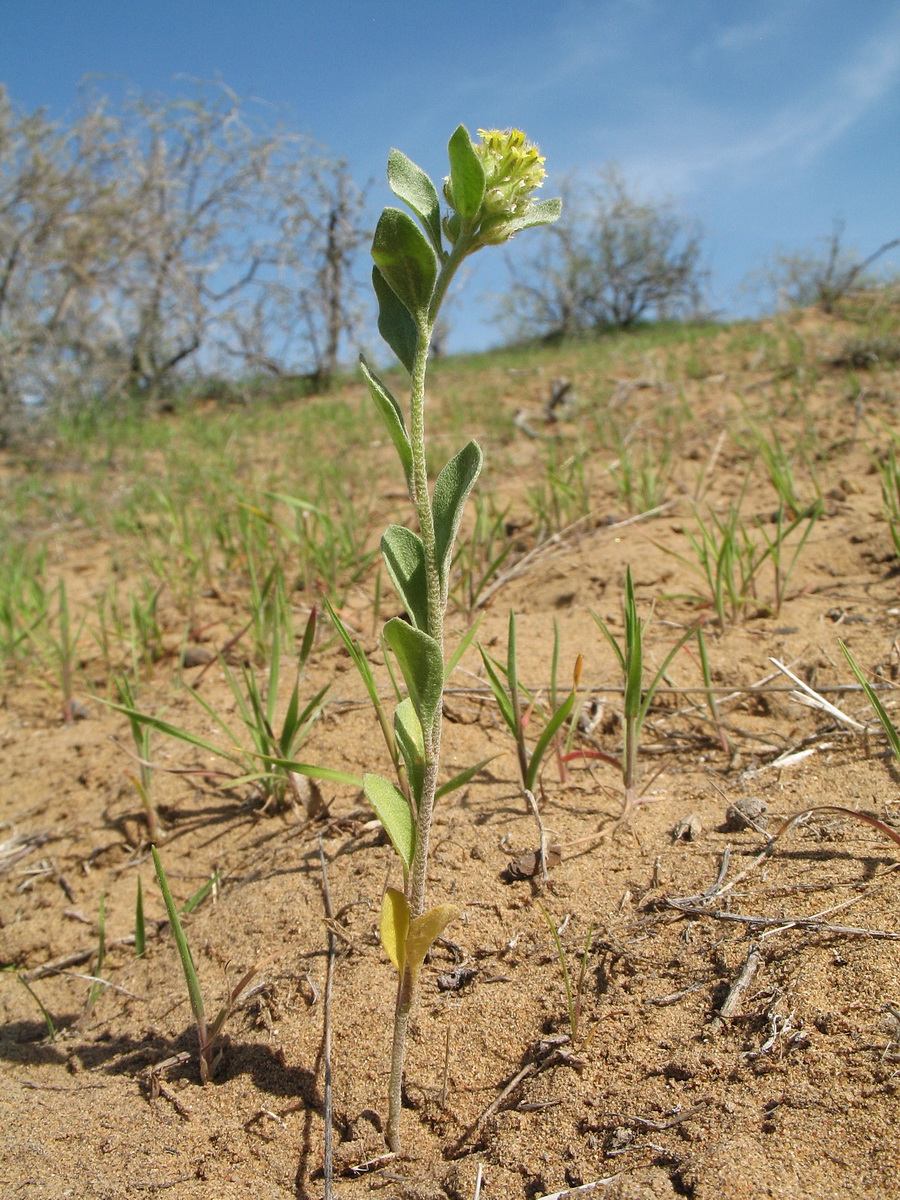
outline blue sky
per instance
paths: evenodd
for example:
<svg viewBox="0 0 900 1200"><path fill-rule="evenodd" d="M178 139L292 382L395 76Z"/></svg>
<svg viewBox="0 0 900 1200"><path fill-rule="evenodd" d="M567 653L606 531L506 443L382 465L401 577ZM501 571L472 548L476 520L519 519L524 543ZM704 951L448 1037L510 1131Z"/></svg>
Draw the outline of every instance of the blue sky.
<svg viewBox="0 0 900 1200"><path fill-rule="evenodd" d="M712 304L723 313L752 312L753 302L739 285L778 249L795 249L829 233L834 217L845 220L847 243L867 253L900 232L900 0L478 0L460 0L455 4L388 0L0 0L0 78L15 103L61 116L75 107L79 81L88 74L125 78L140 88L173 94L186 85L177 76L223 80L241 95L268 101L294 125L347 159L359 183L372 179L373 209L391 200L382 176L388 148L395 144L437 178L445 172L445 142L455 126L519 126L541 145L551 177L544 192L551 196L553 174L615 162L645 193L670 195L703 224L713 283ZM486 295L503 287L503 252L485 252L467 283L467 305L454 313L456 348L477 348L497 338Z"/></svg>

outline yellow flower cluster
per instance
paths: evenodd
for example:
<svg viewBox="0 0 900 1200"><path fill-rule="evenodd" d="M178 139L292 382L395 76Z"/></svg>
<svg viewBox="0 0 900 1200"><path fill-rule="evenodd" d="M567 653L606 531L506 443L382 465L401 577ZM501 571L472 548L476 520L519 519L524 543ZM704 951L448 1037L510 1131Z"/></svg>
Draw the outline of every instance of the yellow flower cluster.
<svg viewBox="0 0 900 1200"><path fill-rule="evenodd" d="M507 223L526 213L532 201L532 193L542 185L546 173L543 166L545 159L540 154L537 147L527 141L524 133L519 130L478 130L482 144L475 144L475 149L483 165L486 185L477 240L479 245L502 244L512 235Z"/></svg>
<svg viewBox="0 0 900 1200"><path fill-rule="evenodd" d="M515 199L527 199L534 190L542 185L546 173L543 166L545 158L540 155L537 147L527 142L525 135L522 131L515 129L503 131L478 129L483 144L474 146L485 168L486 184L486 197L499 190L505 200Z"/></svg>

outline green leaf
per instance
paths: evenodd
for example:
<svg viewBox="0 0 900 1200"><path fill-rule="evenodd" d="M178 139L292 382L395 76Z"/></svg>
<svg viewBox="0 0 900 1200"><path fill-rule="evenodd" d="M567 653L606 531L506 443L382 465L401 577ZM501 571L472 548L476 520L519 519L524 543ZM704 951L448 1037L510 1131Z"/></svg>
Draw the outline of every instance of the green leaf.
<svg viewBox="0 0 900 1200"><path fill-rule="evenodd" d="M388 572L414 626L422 630L428 630L428 599L424 548L420 537L413 531L403 526L391 525L386 530L381 540L382 553Z"/></svg>
<svg viewBox="0 0 900 1200"><path fill-rule="evenodd" d="M441 649L437 642L425 632L415 628L399 618L394 618L385 625L384 636L395 655L424 733L430 732L442 699L444 667Z"/></svg>
<svg viewBox="0 0 900 1200"><path fill-rule="evenodd" d="M846 644L839 639L840 647L886 733L892 750L896 758L900 761L900 735L880 699L869 681L865 677Z"/></svg>
<svg viewBox="0 0 900 1200"><path fill-rule="evenodd" d="M372 248L372 257L385 280L413 317L422 317L427 313L438 272L438 263L433 249L413 219L404 211L389 207L383 210L375 229Z"/></svg>
<svg viewBox="0 0 900 1200"><path fill-rule="evenodd" d="M591 614L616 656L621 670L626 672L626 660L621 647L615 637L611 632L605 622L592 610L590 610Z"/></svg>
<svg viewBox="0 0 900 1200"><path fill-rule="evenodd" d="M411 446L402 411L399 404L380 379L371 371L365 358L360 355L360 366L369 388L371 396L383 419L401 461L409 489L412 490L413 471Z"/></svg>
<svg viewBox="0 0 900 1200"><path fill-rule="evenodd" d="M380 776L367 773L363 778L363 790L368 800L398 853L403 861L405 874L410 869L415 849L416 832L414 819L409 802L395 784Z"/></svg>
<svg viewBox="0 0 900 1200"><path fill-rule="evenodd" d="M158 880L181 961L187 985L192 1011L200 1033L201 1046L205 1039L205 1018L203 1002L196 971L185 934L156 847L151 845L151 852Z"/></svg>
<svg viewBox="0 0 900 1200"><path fill-rule="evenodd" d="M137 880L137 890L135 914L135 932L134 937L135 953L137 957L143 957L146 947L146 929L144 909L142 882L139 874Z"/></svg>
<svg viewBox="0 0 900 1200"><path fill-rule="evenodd" d="M418 338L415 322L406 308L394 292L377 267L373 267L372 277L373 287L379 304L378 325L379 332L408 372L412 373Z"/></svg>
<svg viewBox="0 0 900 1200"><path fill-rule="evenodd" d="M493 755L460 772L436 789L435 796L436 800L462 787L473 778L489 763L499 755Z"/></svg>
<svg viewBox="0 0 900 1200"><path fill-rule="evenodd" d="M196 891L182 906L180 912L182 916L190 915L202 902L218 883L222 877L223 873L220 869Z"/></svg>
<svg viewBox="0 0 900 1200"><path fill-rule="evenodd" d="M504 225L504 229L509 231L510 236L527 228L553 223L559 219L562 209L562 201L558 198L550 198L545 200L533 201L527 211L520 216L514 217Z"/></svg>
<svg viewBox="0 0 900 1200"><path fill-rule="evenodd" d="M396 196L409 206L420 219L433 246L438 253L442 251L439 198L433 182L427 174L400 151L392 149L388 157L387 174L389 186Z"/></svg>
<svg viewBox="0 0 900 1200"><path fill-rule="evenodd" d="M259 759L270 767L274 767L312 778L330 782L335 782L358 788L362 787L362 780L356 776L328 767L299 762L289 758L276 757L263 753L254 753L248 751L246 756ZM231 781L233 786L236 781Z"/></svg>
<svg viewBox="0 0 900 1200"><path fill-rule="evenodd" d="M387 887L383 899L379 930L382 945L399 974L403 974L406 961L406 946L410 923L410 916L408 903L403 893L392 887Z"/></svg>
<svg viewBox="0 0 900 1200"><path fill-rule="evenodd" d="M451 656L446 666L445 675L445 679L449 679L455 669L473 640L477 632L484 614L480 613L476 619L466 632Z"/></svg>
<svg viewBox="0 0 900 1200"><path fill-rule="evenodd" d="M519 709L519 695L517 665L517 631L515 611L510 608L508 630L507 663L506 673L511 705L517 721L517 729L521 731L521 717Z"/></svg>
<svg viewBox="0 0 900 1200"><path fill-rule="evenodd" d="M483 463L483 455L478 443L471 441L443 467L436 481L432 504L434 517L436 552L442 595L446 599L453 547L466 501L479 474Z"/></svg>
<svg viewBox="0 0 900 1200"><path fill-rule="evenodd" d="M448 153L450 164L450 177L454 208L464 222L473 221L477 216L483 203L485 191L485 176L484 169L465 126L460 125L452 135L448 144Z"/></svg>
<svg viewBox="0 0 900 1200"><path fill-rule="evenodd" d="M626 571L625 604L625 646L626 662L624 704L624 711L626 718L638 716L640 711L643 676L643 625L638 616L630 566Z"/></svg>
<svg viewBox="0 0 900 1200"><path fill-rule="evenodd" d="M574 690L566 699L553 715L545 727L536 743L529 761L525 784L526 790L533 791L542 760L553 738L563 723L569 717L576 700L576 694Z"/></svg>
<svg viewBox="0 0 900 1200"><path fill-rule="evenodd" d="M313 604L305 627L298 659L298 677L308 659L314 645L318 621L318 606Z"/></svg>
<svg viewBox="0 0 900 1200"><path fill-rule="evenodd" d="M514 737L518 737L519 731L519 726L512 703L493 661L480 644L479 649L491 689L507 725Z"/></svg>
<svg viewBox="0 0 900 1200"><path fill-rule="evenodd" d="M421 725L411 700L407 698L398 705L394 713L394 729L396 741L405 762L411 791L418 807L420 803L425 771L425 756L424 743Z"/></svg>
<svg viewBox="0 0 900 1200"><path fill-rule="evenodd" d="M139 723L164 734L200 748L210 753L221 757L239 766L245 765L245 756L237 749L232 753L182 729L160 719L99 697L100 702L128 717L130 721Z"/></svg>
<svg viewBox="0 0 900 1200"><path fill-rule="evenodd" d="M362 680L373 705L377 707L379 700L378 689L371 668L365 655L358 642L350 636L343 622L334 609L327 597L323 597L325 605L334 626L348 653L353 661Z"/></svg>

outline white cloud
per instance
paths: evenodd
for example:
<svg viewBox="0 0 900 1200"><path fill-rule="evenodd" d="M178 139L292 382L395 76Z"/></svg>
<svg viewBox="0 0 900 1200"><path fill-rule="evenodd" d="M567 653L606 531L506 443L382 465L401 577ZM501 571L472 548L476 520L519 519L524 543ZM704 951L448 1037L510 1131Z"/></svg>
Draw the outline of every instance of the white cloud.
<svg viewBox="0 0 900 1200"><path fill-rule="evenodd" d="M627 171L637 172L665 189L682 192L701 187L710 175L724 173L739 177L808 166L888 98L900 83L900 13L884 27L858 47L847 62L799 99L783 104L773 112L755 114L748 119L742 112L724 111L720 104L711 109L671 93L659 105L666 115L656 126L651 138L632 130L631 138L643 147L639 155L620 156Z"/></svg>
<svg viewBox="0 0 900 1200"><path fill-rule="evenodd" d="M755 47L771 38L782 25L779 21L772 19L761 21L749 22L731 26L721 30L714 38L714 44L717 49L732 52L742 52Z"/></svg>

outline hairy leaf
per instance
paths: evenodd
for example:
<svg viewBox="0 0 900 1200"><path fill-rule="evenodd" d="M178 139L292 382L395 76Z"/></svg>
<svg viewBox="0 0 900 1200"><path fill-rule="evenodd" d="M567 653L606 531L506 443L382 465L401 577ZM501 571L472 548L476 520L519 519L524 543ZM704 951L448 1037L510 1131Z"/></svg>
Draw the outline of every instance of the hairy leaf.
<svg viewBox="0 0 900 1200"><path fill-rule="evenodd" d="M454 544L466 501L479 474L483 463L483 454L477 443L471 440L463 449L448 462L440 472L434 488L433 507L437 558L442 594L446 597Z"/></svg>
<svg viewBox="0 0 900 1200"><path fill-rule="evenodd" d="M384 209L376 226L372 248L372 256L383 277L413 317L419 317L427 313L438 271L438 263L433 249L414 220L404 211L389 207Z"/></svg>
<svg viewBox="0 0 900 1200"><path fill-rule="evenodd" d="M389 186L396 196L409 206L420 219L435 250L440 254L442 249L439 198L431 178L404 154L393 148L388 157L387 175Z"/></svg>
<svg viewBox="0 0 900 1200"><path fill-rule="evenodd" d="M412 373L418 338L416 326L410 314L376 266L373 270L372 277L373 286L379 306L378 323L379 332L408 372Z"/></svg>
<svg viewBox="0 0 900 1200"><path fill-rule="evenodd" d="M452 135L448 144L448 152L450 164L450 176L454 207L464 222L471 221L477 216L484 200L485 188L485 176L484 169L465 126L460 125Z"/></svg>
<svg viewBox="0 0 900 1200"><path fill-rule="evenodd" d="M428 599L424 548L420 536L404 526L391 525L386 530L381 540L382 553L388 572L414 626L419 629L428 630Z"/></svg>
<svg viewBox="0 0 900 1200"><path fill-rule="evenodd" d="M414 820L410 805L403 793L392 782L378 775L366 774L363 778L363 787L365 795L404 863L404 871L408 872L414 855L416 834Z"/></svg>
<svg viewBox="0 0 900 1200"><path fill-rule="evenodd" d="M519 231L536 226L553 223L559 219L562 209L562 201L558 198L549 198L541 201L533 201L526 212L520 216L512 218L505 227L510 232L510 236Z"/></svg>
<svg viewBox="0 0 900 1200"><path fill-rule="evenodd" d="M406 941L406 963L414 984L416 982L426 955L436 939L440 937L449 922L459 914L458 906L448 904L437 906L410 922L408 935Z"/></svg>
<svg viewBox="0 0 900 1200"><path fill-rule="evenodd" d="M360 355L360 366L369 388L372 397L383 419L402 464L408 487L411 491L413 474L411 446L402 411L399 404L383 383L371 370L363 355ZM412 336L415 340L415 330Z"/></svg>
<svg viewBox="0 0 900 1200"><path fill-rule="evenodd" d="M425 756L424 743L421 725L411 700L407 698L398 705L394 714L394 730L396 741L405 762L411 791L417 805L420 803L425 771Z"/></svg>
<svg viewBox="0 0 900 1200"><path fill-rule="evenodd" d="M396 657L417 715L425 733L431 729L442 698L444 666L440 645L425 632L415 628L399 618L394 618L385 625L384 636Z"/></svg>

